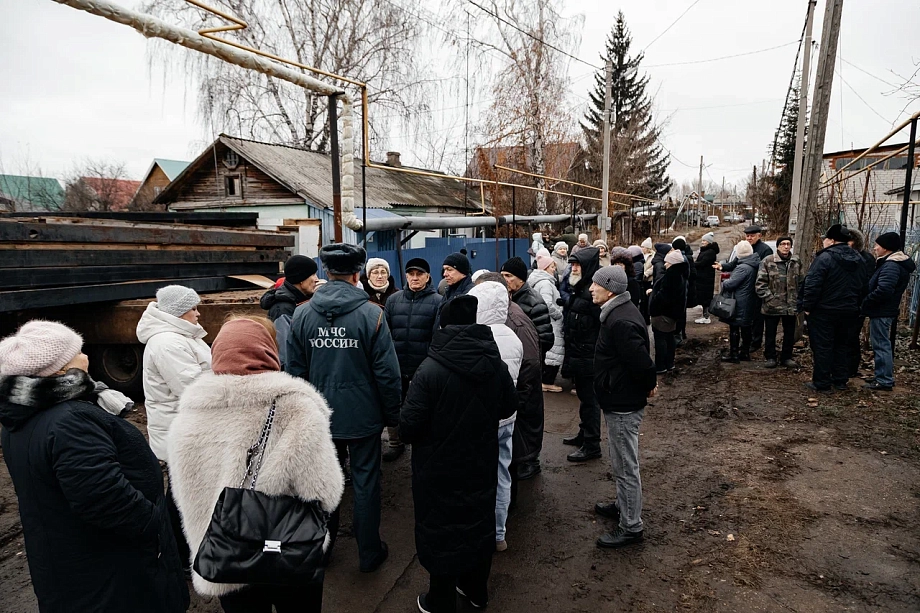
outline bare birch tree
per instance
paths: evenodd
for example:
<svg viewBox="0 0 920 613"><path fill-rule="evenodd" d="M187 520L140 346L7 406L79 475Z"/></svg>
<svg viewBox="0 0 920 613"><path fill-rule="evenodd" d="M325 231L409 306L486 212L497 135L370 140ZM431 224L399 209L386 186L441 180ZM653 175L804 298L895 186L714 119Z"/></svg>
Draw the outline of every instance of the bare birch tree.
<svg viewBox="0 0 920 613"><path fill-rule="evenodd" d="M247 29L223 34L226 38L313 67L368 83L371 121L375 111L386 110L407 116L424 101L424 84L415 45L422 24L410 18L394 3L371 0L212 0L210 4L247 22ZM238 134L244 137L320 151L329 149L328 101L325 97L194 52L186 52L185 65L197 89L200 117L208 128ZM180 0L148 0L145 11L196 30L217 25L221 20ZM376 138L375 129L384 134L386 126L372 125L371 138ZM153 57L169 64L169 58L161 53ZM343 89L352 87L341 82Z"/></svg>
<svg viewBox="0 0 920 613"><path fill-rule="evenodd" d="M568 90L568 60L557 49L577 49L583 17L567 18L562 13L563 3L559 0L483 0L475 3L481 7L483 18L479 24L488 28L474 43L491 57L500 56L501 64L492 81L492 100L483 125L485 136L483 147L518 146L524 150L524 163L528 171L542 176L547 172L547 144L571 141L576 124L571 109ZM548 209L546 193L536 192L536 214L546 214ZM534 187L546 188L546 181L541 178L533 178Z"/></svg>

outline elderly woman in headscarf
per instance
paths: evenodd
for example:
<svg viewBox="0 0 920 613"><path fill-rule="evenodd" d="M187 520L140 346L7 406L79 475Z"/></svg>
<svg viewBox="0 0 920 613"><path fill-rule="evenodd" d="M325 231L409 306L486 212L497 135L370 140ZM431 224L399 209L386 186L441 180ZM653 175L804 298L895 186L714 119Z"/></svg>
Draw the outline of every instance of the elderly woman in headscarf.
<svg viewBox="0 0 920 613"><path fill-rule="evenodd" d="M609 266L611 262L611 258L609 254L609 249L606 243L601 239L597 239L599 240L594 241L593 246L599 249L599 263L601 267Z"/></svg>

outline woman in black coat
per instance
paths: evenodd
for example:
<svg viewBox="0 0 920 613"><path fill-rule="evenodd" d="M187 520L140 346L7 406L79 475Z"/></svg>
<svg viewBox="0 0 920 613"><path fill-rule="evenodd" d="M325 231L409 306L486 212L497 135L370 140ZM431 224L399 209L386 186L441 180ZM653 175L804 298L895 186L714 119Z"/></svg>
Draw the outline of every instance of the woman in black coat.
<svg viewBox="0 0 920 613"><path fill-rule="evenodd" d="M654 335L656 371L659 375L675 369L674 363L676 346L675 337L678 321L686 316L686 304L688 264L684 261L684 256L679 250L672 250L664 259L665 270L650 291L649 311Z"/></svg>
<svg viewBox="0 0 920 613"><path fill-rule="evenodd" d="M719 246L717 242L707 240L705 236L701 241L701 248L695 262L696 278L693 289L694 297L692 306L702 305L703 309L702 316L694 322L703 325L711 322L709 315L709 307L714 294L716 270L712 267L717 261ZM711 236L711 233L706 235Z"/></svg>
<svg viewBox="0 0 920 613"><path fill-rule="evenodd" d="M88 360L80 351L81 338L66 326L52 322L29 322L15 335L0 342L0 415L3 455L16 491L32 582L40 611L177 613L188 610L189 596L167 510L160 465L138 428L96 405L95 384L87 374ZM69 355L59 355L63 347Z"/></svg>
<svg viewBox="0 0 920 613"><path fill-rule="evenodd" d="M417 370L400 414L400 432L403 442L413 445L412 468L416 545L419 561L430 574L430 591L419 596L419 609L436 613L456 611L456 595L459 590L477 607L485 606L488 600L487 585L495 543L495 507L498 466L498 422L512 414L517 407L515 386L488 326L475 324L478 301L474 296L461 296L444 306L440 316L441 328L434 335L427 358Z"/></svg>

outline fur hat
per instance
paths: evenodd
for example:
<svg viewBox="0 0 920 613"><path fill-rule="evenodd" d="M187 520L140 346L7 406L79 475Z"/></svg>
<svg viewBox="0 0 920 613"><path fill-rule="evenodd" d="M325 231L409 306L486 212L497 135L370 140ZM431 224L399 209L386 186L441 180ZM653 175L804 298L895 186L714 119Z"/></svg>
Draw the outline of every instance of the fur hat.
<svg viewBox="0 0 920 613"><path fill-rule="evenodd" d="M158 290L156 294L157 309L163 312L176 317L180 317L197 306L200 302L200 297L193 289L179 285L169 285Z"/></svg>
<svg viewBox="0 0 920 613"><path fill-rule="evenodd" d="M507 272L513 275L523 281L527 281L527 266L520 257L515 256L505 262L501 268L501 272Z"/></svg>
<svg viewBox="0 0 920 613"><path fill-rule="evenodd" d="M80 354L83 342L82 337L72 329L58 322L39 320L32 320L23 325L16 333L0 341L0 376L19 376L48 377L53 375Z"/></svg>
<svg viewBox="0 0 920 613"><path fill-rule="evenodd" d="M667 253L664 259L666 263L673 265L684 263L684 257L681 251L675 249Z"/></svg>
<svg viewBox="0 0 920 613"><path fill-rule="evenodd" d="M628 288L628 279L626 273L621 266L606 266L599 269L592 277L593 282L603 287L613 294L618 295L625 293Z"/></svg>
<svg viewBox="0 0 920 613"><path fill-rule="evenodd" d="M476 323L476 318L478 307L478 300L475 296L465 295L461 295L446 303L441 311L440 318L440 327L445 327L449 325L471 325Z"/></svg>
<svg viewBox="0 0 920 613"><path fill-rule="evenodd" d="M551 256L541 255L536 258L537 268L544 271L550 266L555 263Z"/></svg>
<svg viewBox="0 0 920 613"><path fill-rule="evenodd" d="M461 253L450 253L444 260L442 266L450 266L462 274L468 276L471 274L471 266L469 261L465 254Z"/></svg>
<svg viewBox="0 0 920 613"><path fill-rule="evenodd" d="M369 275L371 271L375 268L382 266L386 269L388 276L390 273L390 268L389 263L385 260L381 258L369 258L365 267L365 273Z"/></svg>
<svg viewBox="0 0 920 613"><path fill-rule="evenodd" d="M895 232L888 232L879 236L875 241L878 245L887 250L894 252L902 249L900 235Z"/></svg>
<svg viewBox="0 0 920 613"><path fill-rule="evenodd" d="M736 255L739 259L748 257L753 255L753 248L751 244L747 241L740 241L736 246L735 251Z"/></svg>
<svg viewBox="0 0 920 613"><path fill-rule="evenodd" d="M284 269L285 279L293 284L298 284L311 277L317 273L318 267L316 263L312 258L302 255L294 255L285 262Z"/></svg>
<svg viewBox="0 0 920 613"><path fill-rule="evenodd" d="M358 246L341 243L327 245L321 248L319 256L324 267L329 274L338 275L350 275L360 272L364 266L366 259L366 252L363 248Z"/></svg>
<svg viewBox="0 0 920 613"><path fill-rule="evenodd" d="M852 239L849 230L841 224L834 224L828 228L828 229L822 237L838 242L847 242Z"/></svg>
<svg viewBox="0 0 920 613"><path fill-rule="evenodd" d="M430 273L430 265L425 259L421 258L413 258L408 261L406 265L405 270L407 272L411 270L416 270L431 274Z"/></svg>

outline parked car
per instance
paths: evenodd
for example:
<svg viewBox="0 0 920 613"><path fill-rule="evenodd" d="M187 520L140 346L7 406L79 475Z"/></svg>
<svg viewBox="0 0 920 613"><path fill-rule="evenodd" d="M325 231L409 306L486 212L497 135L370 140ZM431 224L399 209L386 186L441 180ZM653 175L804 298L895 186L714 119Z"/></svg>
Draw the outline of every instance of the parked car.
<svg viewBox="0 0 920 613"><path fill-rule="evenodd" d="M743 215L736 213L732 213L724 216L724 221L731 224L740 223L744 221Z"/></svg>
<svg viewBox="0 0 920 613"><path fill-rule="evenodd" d="M708 227L718 227L721 222L719 217L715 215L711 215L706 218L704 224Z"/></svg>

